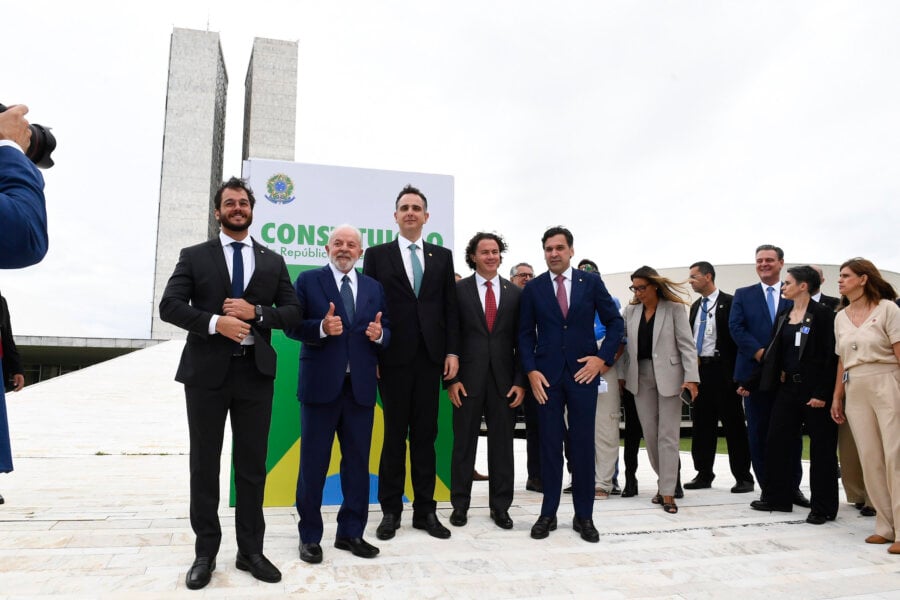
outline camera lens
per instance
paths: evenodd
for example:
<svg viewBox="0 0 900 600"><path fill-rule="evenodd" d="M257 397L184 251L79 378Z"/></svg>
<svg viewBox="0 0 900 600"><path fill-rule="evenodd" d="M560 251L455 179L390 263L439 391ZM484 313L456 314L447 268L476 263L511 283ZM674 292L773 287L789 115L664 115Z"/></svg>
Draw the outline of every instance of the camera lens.
<svg viewBox="0 0 900 600"><path fill-rule="evenodd" d="M31 134L31 139L29 148L26 155L34 164L40 168L46 169L55 165L50 155L55 150L57 143L55 138L49 129L39 124L30 124Z"/></svg>

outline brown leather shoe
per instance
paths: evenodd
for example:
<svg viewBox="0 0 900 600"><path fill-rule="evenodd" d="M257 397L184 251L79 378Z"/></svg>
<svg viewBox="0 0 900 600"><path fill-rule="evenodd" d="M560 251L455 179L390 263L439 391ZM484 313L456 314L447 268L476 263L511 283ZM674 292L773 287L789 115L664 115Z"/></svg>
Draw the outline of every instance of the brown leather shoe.
<svg viewBox="0 0 900 600"><path fill-rule="evenodd" d="M885 544L892 543L893 540L884 537L877 534L872 534L865 539L865 542L871 544Z"/></svg>
<svg viewBox="0 0 900 600"><path fill-rule="evenodd" d="M895 542L887 549L888 553L893 554L900 554L900 542Z"/></svg>
<svg viewBox="0 0 900 600"><path fill-rule="evenodd" d="M473 481L488 481L489 479L489 475L484 475L480 474L477 470L473 470Z"/></svg>

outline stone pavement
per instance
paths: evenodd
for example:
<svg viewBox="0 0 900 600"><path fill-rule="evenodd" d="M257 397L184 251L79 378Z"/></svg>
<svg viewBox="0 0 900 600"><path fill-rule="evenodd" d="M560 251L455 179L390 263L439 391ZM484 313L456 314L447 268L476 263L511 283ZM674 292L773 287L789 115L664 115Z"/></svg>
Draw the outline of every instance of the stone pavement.
<svg viewBox="0 0 900 600"><path fill-rule="evenodd" d="M409 511L395 539L380 543L373 534L381 513L373 505L366 537L382 549L379 557L369 561L332 548L337 508L327 507L323 564L311 566L299 560L295 510L291 508L267 508L266 554L283 572L282 583L260 583L234 567L233 509L222 507L223 543L211 584L201 591L186 590L183 577L193 558L193 539L188 520L187 435L182 387L172 380L182 343L169 342L27 388L7 397L16 471L0 477L0 490L7 503L0 506L0 598L160 598L183 597L246 598L297 596L328 599L657 598L812 599L835 598L900 598L900 557L888 555L884 547L863 544L874 523L844 503L836 521L818 527L803 523L807 512L761 514L747 507L754 494L733 495L725 457L716 464L719 476L711 490L688 491L677 515L668 515L649 501L656 489L646 456L641 456L640 495L595 502L594 520L601 535L600 544L586 544L571 530L572 502L565 494L559 512L560 528L543 541L530 540L529 529L540 510L541 495L524 491L524 442L516 440L517 472L512 531L499 530L488 518L486 483L475 483L467 527L454 528L451 540L437 540L411 528ZM449 505L441 502L438 513L448 527ZM683 455L685 480L692 476L689 455ZM478 459L479 471L487 470L483 452Z"/></svg>

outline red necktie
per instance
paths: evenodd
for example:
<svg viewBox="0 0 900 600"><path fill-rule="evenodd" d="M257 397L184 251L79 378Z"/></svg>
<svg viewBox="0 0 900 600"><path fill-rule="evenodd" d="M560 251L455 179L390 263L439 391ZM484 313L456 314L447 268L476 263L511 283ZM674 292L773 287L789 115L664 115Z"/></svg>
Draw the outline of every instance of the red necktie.
<svg viewBox="0 0 900 600"><path fill-rule="evenodd" d="M486 281L485 286L487 287L485 297L485 315L488 331L491 332L495 322L497 311L496 299L492 289L492 281Z"/></svg>
<svg viewBox="0 0 900 600"><path fill-rule="evenodd" d="M564 285L565 278L561 273L555 277L557 284L557 291L556 295L563 317L567 318L568 306L566 291Z"/></svg>

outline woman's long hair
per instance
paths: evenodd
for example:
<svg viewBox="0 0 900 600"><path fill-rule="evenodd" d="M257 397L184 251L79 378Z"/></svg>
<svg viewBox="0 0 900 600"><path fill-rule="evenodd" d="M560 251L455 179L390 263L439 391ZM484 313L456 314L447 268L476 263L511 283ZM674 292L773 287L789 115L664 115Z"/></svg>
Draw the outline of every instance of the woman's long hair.
<svg viewBox="0 0 900 600"><path fill-rule="evenodd" d="M657 292L657 296L662 299L687 305L689 305L689 295L684 282L675 282L667 278L662 276L653 268L645 265L636 270L631 276L632 281L636 278L642 278L655 285ZM641 304L635 295L630 302L630 304Z"/></svg>
<svg viewBox="0 0 900 600"><path fill-rule="evenodd" d="M857 256L846 261L841 265L840 269L849 268L852 272L858 276L866 275L867 279L862 292L870 304L877 304L881 299L895 300L897 297L897 293L891 284L885 280L879 271L871 261ZM841 296L841 306L849 306L849 299L845 296Z"/></svg>

